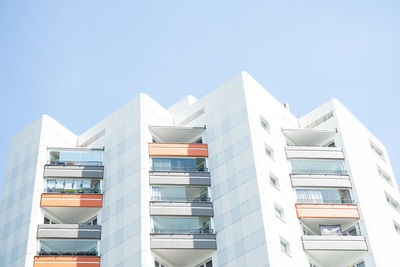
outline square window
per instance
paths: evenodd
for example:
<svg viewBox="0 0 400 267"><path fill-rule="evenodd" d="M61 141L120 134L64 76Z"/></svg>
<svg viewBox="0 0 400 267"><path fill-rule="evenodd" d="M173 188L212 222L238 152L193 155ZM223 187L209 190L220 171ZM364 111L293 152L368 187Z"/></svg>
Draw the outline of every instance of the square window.
<svg viewBox="0 0 400 267"><path fill-rule="evenodd" d="M400 206L399 204L395 199L385 192L387 202L394 208L399 212L400 212Z"/></svg>
<svg viewBox="0 0 400 267"><path fill-rule="evenodd" d="M265 145L265 152L267 156L273 160L274 160L274 154L272 148L271 148L267 145Z"/></svg>
<svg viewBox="0 0 400 267"><path fill-rule="evenodd" d="M281 250L287 254L290 254L290 247L289 243L285 240L281 238L280 240Z"/></svg>
<svg viewBox="0 0 400 267"><path fill-rule="evenodd" d="M371 141L370 140L370 145L372 150L379 156L384 160L385 160L384 153L382 149L381 149L375 144Z"/></svg>
<svg viewBox="0 0 400 267"><path fill-rule="evenodd" d="M365 265L364 261L360 261L356 263L351 265L351 267L365 267Z"/></svg>
<svg viewBox="0 0 400 267"><path fill-rule="evenodd" d="M275 215L279 218L283 220L284 218L284 212L282 208L276 204L275 205L274 207L275 211Z"/></svg>
<svg viewBox="0 0 400 267"><path fill-rule="evenodd" d="M378 166L378 171L379 175L383 178L391 185L392 185L391 177Z"/></svg>
<svg viewBox="0 0 400 267"><path fill-rule="evenodd" d="M266 120L262 117L260 117L260 121L261 125L262 128L269 133L270 133L270 127L268 121Z"/></svg>
<svg viewBox="0 0 400 267"><path fill-rule="evenodd" d="M399 235L400 233L400 224L396 223L398 222L393 221L395 230Z"/></svg>
<svg viewBox="0 0 400 267"><path fill-rule="evenodd" d="M279 189L279 181L277 177L270 173L269 175L270 179L270 183L275 187L278 189Z"/></svg>

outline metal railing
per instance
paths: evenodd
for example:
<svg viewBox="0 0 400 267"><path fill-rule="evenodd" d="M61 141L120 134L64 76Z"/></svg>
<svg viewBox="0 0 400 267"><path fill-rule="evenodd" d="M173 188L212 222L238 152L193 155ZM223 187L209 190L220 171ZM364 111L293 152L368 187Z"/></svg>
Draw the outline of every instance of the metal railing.
<svg viewBox="0 0 400 267"><path fill-rule="evenodd" d="M101 166L103 165L102 161L48 161L48 164L50 165L54 165L71 166L75 166L73 165L82 166Z"/></svg>
<svg viewBox="0 0 400 267"><path fill-rule="evenodd" d="M162 229L156 228L152 230L152 233L156 233L175 234L202 234L207 233L205 234L210 234L214 232L213 229L183 229L185 228L171 229L164 228Z"/></svg>
<svg viewBox="0 0 400 267"><path fill-rule="evenodd" d="M55 189L45 188L44 191L44 193L52 193L69 194L101 194L101 190L99 189Z"/></svg>
<svg viewBox="0 0 400 267"><path fill-rule="evenodd" d="M355 202L354 200L350 199L308 199L298 198L297 201L297 203L302 204L354 204Z"/></svg>
<svg viewBox="0 0 400 267"><path fill-rule="evenodd" d="M151 200L154 201L161 201L180 202L210 202L212 198L208 197L201 196L193 197L170 197L156 196L152 196Z"/></svg>
<svg viewBox="0 0 400 267"><path fill-rule="evenodd" d="M292 169L292 170L291 174L295 175L297 174L301 174L320 175L347 175L347 171L345 170L320 170L306 169L308 170L300 169Z"/></svg>
<svg viewBox="0 0 400 267"><path fill-rule="evenodd" d="M203 167L158 167L154 166L150 169L153 171L165 171L188 172L207 172L208 170L207 168Z"/></svg>
<svg viewBox="0 0 400 267"><path fill-rule="evenodd" d="M97 256L100 254L96 251L79 251L75 252L67 251L50 251L40 250L42 251L37 251L37 255L40 256Z"/></svg>

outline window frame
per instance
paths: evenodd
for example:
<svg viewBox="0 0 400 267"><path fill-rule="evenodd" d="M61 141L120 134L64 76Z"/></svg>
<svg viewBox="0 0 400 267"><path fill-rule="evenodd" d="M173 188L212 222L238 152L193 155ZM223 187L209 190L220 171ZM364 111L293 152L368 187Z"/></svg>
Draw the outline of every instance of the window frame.
<svg viewBox="0 0 400 267"><path fill-rule="evenodd" d="M291 255L290 243L285 239L281 237L280 238L280 245L281 251L288 255L288 256L292 256ZM285 250L284 248L285 246Z"/></svg>
<svg viewBox="0 0 400 267"><path fill-rule="evenodd" d="M271 130L269 121L267 120L262 116L260 116L260 124L263 129L269 134L271 134Z"/></svg>
<svg viewBox="0 0 400 267"><path fill-rule="evenodd" d="M270 172L269 174L270 184L274 186L276 189L280 190L280 187L279 178L275 176L275 175Z"/></svg>
<svg viewBox="0 0 400 267"><path fill-rule="evenodd" d="M264 146L264 150L267 157L274 161L275 161L275 158L274 151L270 146L265 143Z"/></svg>
<svg viewBox="0 0 400 267"><path fill-rule="evenodd" d="M385 153L383 149L382 149L372 141L370 139L370 144L371 150L383 160L386 161Z"/></svg>
<svg viewBox="0 0 400 267"><path fill-rule="evenodd" d="M285 222L285 213L283 208L279 205L275 203L274 204L274 208L275 216L281 220L281 221Z"/></svg>

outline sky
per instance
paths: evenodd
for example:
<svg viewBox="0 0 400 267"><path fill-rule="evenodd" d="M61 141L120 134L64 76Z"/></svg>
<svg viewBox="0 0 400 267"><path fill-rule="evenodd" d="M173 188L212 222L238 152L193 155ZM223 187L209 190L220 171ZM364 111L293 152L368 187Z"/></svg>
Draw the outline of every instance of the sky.
<svg viewBox="0 0 400 267"><path fill-rule="evenodd" d="M269 1L204 0L200 1L164 0L157 1L51 0L20 1L2 0L0 6L0 193L4 177L10 138L44 114L48 114L78 135L139 94L145 92L166 108L190 93L199 98L242 71L247 71L281 102L290 104L291 111L297 116L301 116L330 99L337 98L374 134L386 145L399 184L400 172L400 127L399 123L400 69L400 1L339 0Z"/></svg>

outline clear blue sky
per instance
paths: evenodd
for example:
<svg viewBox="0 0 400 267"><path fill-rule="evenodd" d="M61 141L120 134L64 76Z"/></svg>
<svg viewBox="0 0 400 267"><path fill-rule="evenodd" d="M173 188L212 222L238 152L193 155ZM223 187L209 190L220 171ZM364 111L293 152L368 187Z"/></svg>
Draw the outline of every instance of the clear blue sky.
<svg viewBox="0 0 400 267"><path fill-rule="evenodd" d="M400 76L400 1L335 0L279 1L184 1L172 0L151 1L53 0L19 1L5 0L0 2L0 126L0 185L4 176L10 138L45 112L77 134L81 133L141 92L145 92L166 107L188 94L200 97L243 70L247 71L280 101L290 103L292 112L300 116L331 98L338 98L387 146L395 172L400 178L400 135L399 116Z"/></svg>

